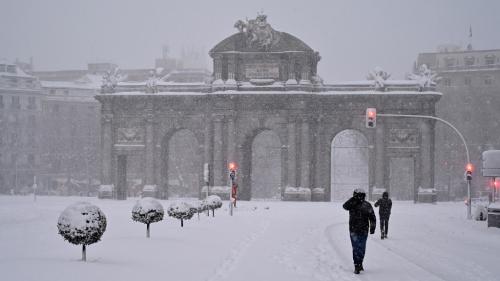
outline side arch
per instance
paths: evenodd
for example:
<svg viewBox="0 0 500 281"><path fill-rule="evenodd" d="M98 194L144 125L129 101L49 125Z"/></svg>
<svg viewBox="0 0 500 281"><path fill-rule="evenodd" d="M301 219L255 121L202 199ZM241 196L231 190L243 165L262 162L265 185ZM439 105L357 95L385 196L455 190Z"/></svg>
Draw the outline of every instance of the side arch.
<svg viewBox="0 0 500 281"><path fill-rule="evenodd" d="M161 146L161 184L162 198L177 197L199 197L202 184L202 178L201 169L203 160L202 158L203 152L199 144L199 141L194 132L186 128L179 128L168 131L162 139Z"/></svg>

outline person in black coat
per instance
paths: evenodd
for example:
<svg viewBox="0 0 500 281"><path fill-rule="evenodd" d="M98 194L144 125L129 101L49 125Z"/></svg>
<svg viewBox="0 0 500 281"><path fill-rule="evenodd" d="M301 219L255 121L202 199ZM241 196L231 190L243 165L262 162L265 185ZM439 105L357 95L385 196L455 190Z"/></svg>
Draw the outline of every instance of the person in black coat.
<svg viewBox="0 0 500 281"><path fill-rule="evenodd" d="M381 198L375 202L374 206L379 208L380 230L381 228L381 239L386 239L387 237L389 220L391 212L392 206L392 201L389 197L389 196L388 192L383 192L382 197L383 198Z"/></svg>
<svg viewBox="0 0 500 281"><path fill-rule="evenodd" d="M355 268L354 273L358 274L365 269L363 269L363 260L365 255L367 236L368 238L368 231L370 234L374 234L376 226L376 218L371 204L365 200L366 194L364 190L360 189L356 189L353 194L353 197L348 200L343 204L343 208L349 212L349 228L351 243L353 251L353 259Z"/></svg>

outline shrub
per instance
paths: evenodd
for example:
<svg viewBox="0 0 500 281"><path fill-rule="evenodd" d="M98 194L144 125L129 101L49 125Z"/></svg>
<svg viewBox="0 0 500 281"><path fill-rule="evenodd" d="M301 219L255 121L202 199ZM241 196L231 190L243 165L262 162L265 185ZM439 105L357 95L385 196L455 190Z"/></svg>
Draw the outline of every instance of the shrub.
<svg viewBox="0 0 500 281"><path fill-rule="evenodd" d="M156 222L163 220L164 215L164 211L163 207L160 202L152 198L147 197L137 201L132 210L132 220L143 223L147 225L147 238L151 237L150 236L150 224Z"/></svg>
<svg viewBox="0 0 500 281"><path fill-rule="evenodd" d="M207 209L212 210L213 218L215 215L215 209L222 207L222 201L220 197L216 195L213 195L209 196L205 199L203 204L205 205Z"/></svg>
<svg viewBox="0 0 500 281"><path fill-rule="evenodd" d="M176 218L181 220L181 227L183 227L183 224L184 220L188 220L191 219L194 213L191 205L185 202L181 201L176 201L171 204L168 209L167 212L169 216Z"/></svg>
<svg viewBox="0 0 500 281"><path fill-rule="evenodd" d="M78 202L67 207L61 214L58 220L58 225L59 234L63 236L64 239L73 244L78 245L82 245L82 260L86 262L86 246L98 242L106 229L107 221L105 215L98 207L87 202Z"/></svg>

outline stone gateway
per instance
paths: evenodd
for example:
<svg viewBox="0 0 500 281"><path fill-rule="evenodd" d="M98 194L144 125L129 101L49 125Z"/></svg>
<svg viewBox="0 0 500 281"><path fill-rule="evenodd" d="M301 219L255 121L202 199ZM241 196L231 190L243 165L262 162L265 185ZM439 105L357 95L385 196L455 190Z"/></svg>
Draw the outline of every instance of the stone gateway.
<svg viewBox="0 0 500 281"><path fill-rule="evenodd" d="M127 195L127 174L134 173L142 182L143 187L159 198L186 196L204 197L206 192L228 196L230 191L228 163L237 162L238 199L245 200L256 198L326 201L343 199L351 194L354 188L366 188L370 197L385 189L405 200L416 200L419 188L434 188L434 122L422 119L378 118L376 128L365 128L365 108L374 107L380 113L435 115L435 104L441 97L432 84L422 86L418 80L389 80L387 74L378 68L368 80L325 85L316 72L320 55L299 39L287 33L273 30L265 15L259 15L256 19L236 22L237 33L221 41L209 53L213 60L213 81L197 84L156 81L155 91L148 91L147 82L123 85L118 82L111 94L105 92L95 97L102 105L102 185L114 185L116 199L124 199ZM187 160L193 163L187 168L177 162ZM208 178L204 176L204 166L209 168ZM190 141L178 141L179 134ZM172 179L173 172L182 175Z"/></svg>

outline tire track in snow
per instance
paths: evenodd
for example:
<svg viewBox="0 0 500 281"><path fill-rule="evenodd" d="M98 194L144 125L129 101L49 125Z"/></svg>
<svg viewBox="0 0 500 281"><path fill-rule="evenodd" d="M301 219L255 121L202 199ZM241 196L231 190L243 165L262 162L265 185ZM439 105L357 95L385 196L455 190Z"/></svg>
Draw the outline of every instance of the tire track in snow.
<svg viewBox="0 0 500 281"><path fill-rule="evenodd" d="M224 280L235 267L237 263L245 253L250 246L260 237L266 232L270 225L270 220L265 220L256 231L248 235L235 247L231 250L229 254L221 263L215 270L214 274L205 280L208 281L217 281Z"/></svg>

